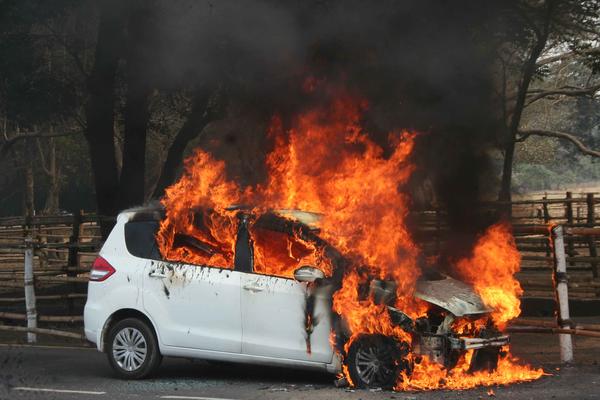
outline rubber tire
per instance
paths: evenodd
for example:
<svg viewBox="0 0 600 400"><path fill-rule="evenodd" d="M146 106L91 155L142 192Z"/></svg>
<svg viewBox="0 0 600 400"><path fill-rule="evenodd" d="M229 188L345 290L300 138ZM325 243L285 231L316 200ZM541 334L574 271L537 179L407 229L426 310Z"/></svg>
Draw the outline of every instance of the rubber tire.
<svg viewBox="0 0 600 400"><path fill-rule="evenodd" d="M408 346L399 343L392 338L381 335L364 335L355 339L349 349L346 359L346 364L353 386L360 388L372 388L393 389L397 382L400 376L400 372L404 370L410 377L411 370L410 365L405 357L408 352ZM356 367L356 357L358 352L362 346L372 346L374 345L378 347L384 346L386 353L391 353L392 359L398 361L396 365L392 367L394 372L383 382L373 385L369 385L361 379Z"/></svg>
<svg viewBox="0 0 600 400"><path fill-rule="evenodd" d="M115 323L110 327L106 342L106 352L109 363L118 378L122 379L131 380L142 379L147 377L156 371L162 360L162 357L159 350L156 336L152 328L144 321L137 318L126 318ZM127 371L121 368L113 358L113 351L112 347L114 339L118 332L127 327L134 328L141 332L147 344L147 356L140 368L134 371Z"/></svg>

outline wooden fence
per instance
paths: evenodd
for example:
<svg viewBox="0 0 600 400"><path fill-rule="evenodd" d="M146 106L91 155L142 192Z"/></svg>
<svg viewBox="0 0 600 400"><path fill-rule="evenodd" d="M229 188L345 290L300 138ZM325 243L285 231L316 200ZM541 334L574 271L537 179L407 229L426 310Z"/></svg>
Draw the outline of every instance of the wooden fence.
<svg viewBox="0 0 600 400"><path fill-rule="evenodd" d="M83 307L86 299L88 276L90 265L96 256L101 244L99 225L100 218L93 214L76 213L71 215L47 216L38 216L28 219L21 217L0 218L0 321L6 322L0 326L0 330L20 331L27 328L19 326L34 314L36 323L29 332L46 333L65 337L82 339L81 324L83 320ZM28 296L24 295L24 288L27 289L28 283L34 288L35 298L33 309L26 302ZM28 251L31 255L32 279L27 275Z"/></svg>
<svg viewBox="0 0 600 400"><path fill-rule="evenodd" d="M592 300L600 298L600 258L598 254L600 236L592 235L585 235L578 231L569 228L600 228L600 193L580 193L568 192L560 194L549 194L537 199L519 199L510 203L512 225L517 246L521 254L521 271L517 276L524 289L524 296L538 298L554 298L552 279L553 258L549 235L549 226L563 224L566 232L565 239L570 295L572 299ZM449 233L445 212L441 210L429 210L415 213L416 239L426 254L432 255L437 254L444 244L443 240ZM508 205L499 202L490 202L483 205L492 212Z"/></svg>
<svg viewBox="0 0 600 400"><path fill-rule="evenodd" d="M0 218L0 330L22 331L24 322L28 320L24 294L26 238L31 237L33 277L37 307L37 333L52 333L66 337L81 338L82 313L86 297L89 268L101 245L99 217L93 214L76 213L72 215L48 216L37 216L28 221L22 217ZM581 228L600 228L599 211L600 195L596 193L568 193L549 195L542 198L515 200L510 205L516 242L522 256L521 271L518 275L526 297L554 299L553 272L554 261L549 238L549 225L560 224L564 226L569 295L570 299L591 300L600 299L600 264L598 236L594 234L583 234ZM437 254L444 245L443 239L450 232L443 209L414 212L411 216L417 227L416 240L426 254ZM492 210L505 205L496 202L484 204Z"/></svg>

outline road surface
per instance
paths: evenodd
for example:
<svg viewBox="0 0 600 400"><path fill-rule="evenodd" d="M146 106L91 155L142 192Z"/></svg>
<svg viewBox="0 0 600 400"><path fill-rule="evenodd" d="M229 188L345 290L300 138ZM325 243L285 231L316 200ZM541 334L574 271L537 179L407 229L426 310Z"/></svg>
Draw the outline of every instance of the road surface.
<svg viewBox="0 0 600 400"><path fill-rule="evenodd" d="M0 345L0 399L171 399L175 400L212 399L235 400L258 399L365 399L485 399L490 398L505 399L600 399L600 368L597 361L600 354L600 341L586 338L578 339L576 354L578 364L572 367L558 369L557 338L553 336L520 335L513 340L514 353L553 374L537 381L502 387L492 387L493 393L488 393L489 388L480 388L464 391L400 392L338 389L333 386L333 377L329 374L284 369L175 359L165 359L155 378L139 381L125 381L114 379L105 357L94 349L40 346Z"/></svg>

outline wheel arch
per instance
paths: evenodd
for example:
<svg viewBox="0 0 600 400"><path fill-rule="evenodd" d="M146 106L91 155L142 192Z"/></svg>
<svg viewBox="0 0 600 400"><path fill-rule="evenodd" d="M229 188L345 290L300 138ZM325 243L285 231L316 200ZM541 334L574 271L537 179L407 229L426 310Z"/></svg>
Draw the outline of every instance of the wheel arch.
<svg viewBox="0 0 600 400"><path fill-rule="evenodd" d="M100 341L100 348L99 350L104 352L106 348L107 333L114 324L124 319L129 318L137 318L147 323L150 328L154 334L157 340L157 344L160 348L160 342L157 330L154 324L150 318L144 313L139 310L131 308L124 308L116 311L111 314L107 319L102 329Z"/></svg>

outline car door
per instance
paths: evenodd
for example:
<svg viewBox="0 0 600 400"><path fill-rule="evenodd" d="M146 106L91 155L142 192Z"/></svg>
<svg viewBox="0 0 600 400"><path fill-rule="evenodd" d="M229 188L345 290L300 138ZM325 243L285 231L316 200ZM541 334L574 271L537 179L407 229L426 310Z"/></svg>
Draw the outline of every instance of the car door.
<svg viewBox="0 0 600 400"><path fill-rule="evenodd" d="M331 328L331 288L327 286L318 287L283 277L264 275L244 271L241 275L242 333L242 352L248 355L327 363L331 362L333 354L329 339Z"/></svg>
<svg viewBox="0 0 600 400"><path fill-rule="evenodd" d="M305 361L331 362L333 353L329 340L331 329L329 291L327 287L318 288L315 293L304 283L297 282L292 279L249 273L241 273L242 293L242 352L249 355L282 358ZM307 314L310 310L309 303L311 294L314 296L314 310L308 319Z"/></svg>
<svg viewBox="0 0 600 400"><path fill-rule="evenodd" d="M143 304L145 310L155 323L161 341L163 345L214 351L240 353L242 332L240 300L240 272L218 267L183 264L161 261L148 261L143 276Z"/></svg>

